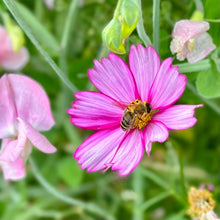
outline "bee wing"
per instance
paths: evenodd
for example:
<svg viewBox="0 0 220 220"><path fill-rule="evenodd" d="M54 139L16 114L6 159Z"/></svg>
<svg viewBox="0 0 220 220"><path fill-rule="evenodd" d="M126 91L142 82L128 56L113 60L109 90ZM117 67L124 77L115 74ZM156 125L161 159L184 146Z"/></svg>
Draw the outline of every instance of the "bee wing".
<svg viewBox="0 0 220 220"><path fill-rule="evenodd" d="M128 107L129 103L116 101L112 103L113 105L118 107L124 110L125 109Z"/></svg>

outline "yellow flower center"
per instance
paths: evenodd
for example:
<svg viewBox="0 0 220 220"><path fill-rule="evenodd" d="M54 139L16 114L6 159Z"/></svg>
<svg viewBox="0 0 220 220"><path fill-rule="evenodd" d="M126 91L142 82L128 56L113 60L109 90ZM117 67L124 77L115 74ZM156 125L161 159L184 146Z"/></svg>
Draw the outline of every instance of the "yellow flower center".
<svg viewBox="0 0 220 220"><path fill-rule="evenodd" d="M188 200L190 204L189 214L193 216L196 215L200 215L214 209L215 203L215 202L212 197L212 195L209 191L202 189L197 189L193 187L191 187L188 196Z"/></svg>

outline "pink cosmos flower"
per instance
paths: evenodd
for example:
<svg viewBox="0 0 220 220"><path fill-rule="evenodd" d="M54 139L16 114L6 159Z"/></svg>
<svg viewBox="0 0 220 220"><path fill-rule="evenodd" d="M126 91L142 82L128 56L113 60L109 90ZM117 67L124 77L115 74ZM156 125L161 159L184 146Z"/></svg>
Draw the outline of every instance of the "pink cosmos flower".
<svg viewBox="0 0 220 220"><path fill-rule="evenodd" d="M26 48L24 47L21 48L18 52L14 52L11 40L7 31L4 27L0 25L0 46L1 44L0 51L0 67L2 66L4 69L9 70L15 71L20 69L24 67L28 61L29 57L29 54Z"/></svg>
<svg viewBox="0 0 220 220"><path fill-rule="evenodd" d="M172 54L177 53L177 59L183 61L186 57L189 63L194 63L204 58L205 57L212 51L217 47L213 44L211 36L206 32L209 28L209 23L204 21L199 21L181 20L175 24L172 34L173 41L172 39L170 47Z"/></svg>
<svg viewBox="0 0 220 220"><path fill-rule="evenodd" d="M54 124L54 120L51 113L49 100L43 89L33 80L26 76L14 74L5 75L0 78L0 139L2 139L0 158L0 168L2 169L5 180L17 180L23 178L25 175L25 162L30 154L33 145L41 151L45 153L52 153L56 151L56 148L50 144L46 138L37 131L45 131L50 129Z"/></svg>
<svg viewBox="0 0 220 220"><path fill-rule="evenodd" d="M96 130L97 132L87 138L77 150L74 155L82 169L86 168L88 172L93 172L111 167L114 170L118 170L120 175L127 175L138 165L144 153L144 148L149 156L151 149L151 142L163 142L169 137L168 129L173 130L187 129L195 124L197 119L193 117L194 109L202 105L172 105L181 97L186 85L186 76L179 74L178 67L172 67L172 58L168 58L161 63L158 55L152 46L145 48L141 45L136 46L132 45L129 54L129 66L118 56L111 52L108 58L102 58L101 62L94 60L95 67L88 71L89 78L93 84L100 92L85 91L76 93L75 96L77 100L73 102L73 107L68 110L73 124L82 128ZM130 121L123 117L129 111L136 105L136 102L141 103L140 107L146 107L142 115L136 112L128 113L136 120L132 127L126 130L123 130Z"/></svg>

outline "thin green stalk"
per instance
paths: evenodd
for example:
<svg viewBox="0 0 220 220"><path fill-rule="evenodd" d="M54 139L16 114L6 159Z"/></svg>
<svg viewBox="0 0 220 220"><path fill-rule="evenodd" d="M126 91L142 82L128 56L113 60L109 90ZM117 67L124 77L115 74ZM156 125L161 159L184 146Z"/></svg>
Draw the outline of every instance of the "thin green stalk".
<svg viewBox="0 0 220 220"><path fill-rule="evenodd" d="M205 98L197 92L196 88L193 86L193 84L188 81L186 87L193 93L198 97L206 104L214 111L218 114L220 115L220 109L218 105L212 101Z"/></svg>
<svg viewBox="0 0 220 220"><path fill-rule="evenodd" d="M118 0L118 2L116 8L114 12L114 16L112 17L117 18L119 16L120 10L122 3L123 0Z"/></svg>
<svg viewBox="0 0 220 220"><path fill-rule="evenodd" d="M139 6L139 12L140 16L139 20L137 24L137 31L138 35L140 38L144 43L146 47L150 45L152 45L152 43L150 39L146 33L145 30L144 26L143 21L142 11L141 0L137 0L137 2Z"/></svg>
<svg viewBox="0 0 220 220"><path fill-rule="evenodd" d="M206 18L208 19L204 19L205 21L215 23L220 23L220 19L210 19Z"/></svg>
<svg viewBox="0 0 220 220"><path fill-rule="evenodd" d="M196 6L196 10L198 10L204 13L204 11L203 4L201 0L194 0Z"/></svg>
<svg viewBox="0 0 220 220"><path fill-rule="evenodd" d="M210 60L209 59L206 59L199 61L195 63L189 64L191 63L187 63L177 64L173 66L178 66L179 68L179 72L182 73L188 73L192 72L203 71L210 68L211 66Z"/></svg>
<svg viewBox="0 0 220 220"><path fill-rule="evenodd" d="M44 13L43 1L35 1L35 9L34 9L36 17L37 17L39 21L41 21L43 17Z"/></svg>
<svg viewBox="0 0 220 220"><path fill-rule="evenodd" d="M134 192L136 193L137 197L134 201L133 212L133 220L143 220L144 218L143 214L144 214L142 209L140 209L140 208L144 201L143 184L143 178L140 166L138 166L135 170L133 174L133 179L132 183Z"/></svg>
<svg viewBox="0 0 220 220"><path fill-rule="evenodd" d="M32 33L30 29L26 24L21 17L19 12L16 6L13 1L14 0L3 0L6 6L13 16L19 25L30 40L41 54L49 64L62 81L63 81L70 90L74 92L74 93L78 91L78 90L68 79L65 75L58 67L51 57L48 54L41 46Z"/></svg>
<svg viewBox="0 0 220 220"><path fill-rule="evenodd" d="M65 24L62 37L60 46L61 48L60 60L60 64L64 63L63 60L65 61L66 59L66 54L68 49L68 45L70 38L71 30L72 32L75 23L78 6L79 0L72 0L70 5L69 10L67 15ZM63 69L62 67L61 69ZM65 67L64 69L66 69Z"/></svg>
<svg viewBox="0 0 220 220"><path fill-rule="evenodd" d="M184 168L182 156L181 152L179 156L180 173L180 179L181 185L183 196L183 202L184 200L187 204L186 200L187 202L187 192L185 184Z"/></svg>
<svg viewBox="0 0 220 220"><path fill-rule="evenodd" d="M153 45L157 52L159 53L160 43L160 0L153 0Z"/></svg>
<svg viewBox="0 0 220 220"><path fill-rule="evenodd" d="M51 194L55 197L64 202L70 205L78 206L83 208L86 210L95 214L103 217L107 219L112 220L115 218L112 216L104 210L96 205L91 203L86 203L81 201L65 195L56 190L53 186L48 183L46 179L42 176L37 167L35 164L34 160L31 158L29 158L29 161L31 165L32 169L32 171L35 177L39 182L46 190L47 192Z"/></svg>
<svg viewBox="0 0 220 220"><path fill-rule="evenodd" d="M141 208L143 211L147 211L145 210L148 209L155 204L156 204L162 200L172 195L173 195L173 193L169 191L164 191L166 192L163 192L148 200L143 204L142 204Z"/></svg>
<svg viewBox="0 0 220 220"><path fill-rule="evenodd" d="M168 184L166 183L168 182L166 182L157 175L151 171L143 168L142 171L143 176L144 176L151 180L159 186L163 188L164 189L168 190L170 188Z"/></svg>

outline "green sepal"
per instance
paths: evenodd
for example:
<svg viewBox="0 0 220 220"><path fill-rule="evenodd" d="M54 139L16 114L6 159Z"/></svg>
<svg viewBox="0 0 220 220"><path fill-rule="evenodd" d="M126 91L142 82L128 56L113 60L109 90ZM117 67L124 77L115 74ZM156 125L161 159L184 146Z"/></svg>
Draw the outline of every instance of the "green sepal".
<svg viewBox="0 0 220 220"><path fill-rule="evenodd" d="M123 40L121 32L121 23L118 18L113 18L107 25L104 29L102 33L102 37L103 41L110 50L114 52L119 54L123 54L126 52L123 44Z"/></svg>
<svg viewBox="0 0 220 220"><path fill-rule="evenodd" d="M190 20L193 21L203 21L204 19L204 15L202 11L198 10L194 11L194 12L191 17Z"/></svg>

